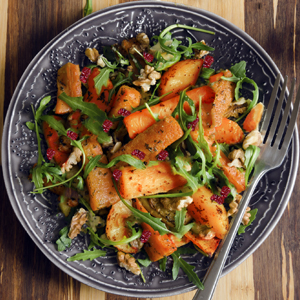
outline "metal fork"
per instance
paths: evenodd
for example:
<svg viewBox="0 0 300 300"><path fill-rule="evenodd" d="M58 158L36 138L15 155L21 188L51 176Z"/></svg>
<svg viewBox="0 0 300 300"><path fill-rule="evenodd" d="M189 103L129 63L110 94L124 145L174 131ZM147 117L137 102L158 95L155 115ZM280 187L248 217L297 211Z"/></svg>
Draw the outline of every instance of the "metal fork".
<svg viewBox="0 0 300 300"><path fill-rule="evenodd" d="M198 290L193 299L194 300L208 300L212 299L214 292L228 255L229 251L234 240L246 208L249 202L257 184L265 173L280 166L283 161L288 148L296 123L300 100L300 88L299 88L291 115L290 114L295 84L295 78L293 81L289 96L286 104L284 108L284 112L282 118L280 118L283 107L287 82L287 75L285 78L276 108L276 104L277 95L280 82L280 76L278 73L261 128L261 132L264 137L259 157L255 165L251 184L246 190L240 203L238 212L232 219L227 236L223 239L207 272L204 278L204 290ZM273 112L277 108L274 115Z"/></svg>

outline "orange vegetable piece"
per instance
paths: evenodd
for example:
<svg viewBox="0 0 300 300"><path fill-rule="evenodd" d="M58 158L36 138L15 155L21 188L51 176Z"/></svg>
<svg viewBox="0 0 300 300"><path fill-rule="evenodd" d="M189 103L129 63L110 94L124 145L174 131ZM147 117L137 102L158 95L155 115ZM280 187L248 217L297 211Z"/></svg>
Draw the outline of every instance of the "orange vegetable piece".
<svg viewBox="0 0 300 300"><path fill-rule="evenodd" d="M123 108L127 110L128 111L132 111L132 109L138 107L142 98L142 97L139 91L132 87L126 86L128 85L123 85L119 90L113 102L112 108L109 114L109 117L117 117L121 115L117 113L119 112L118 111Z"/></svg>
<svg viewBox="0 0 300 300"><path fill-rule="evenodd" d="M147 243L145 243L144 248L148 255L148 256L152 262L158 261L159 260L166 256L170 255L178 249L173 241L173 235L170 234L160 235L158 231L154 231L154 229L149 225L143 222L141 225L144 230L148 230L152 233ZM136 208L143 212L147 212L147 211L143 206L137 198L133 203Z"/></svg>
<svg viewBox="0 0 300 300"><path fill-rule="evenodd" d="M111 160L114 158L123 154L130 154L137 149L143 152L145 156L143 160L144 162L156 160L156 156L163 150L171 144L177 140L183 135L183 131L178 123L173 117L170 116L158 122L157 122L150 127L148 129L141 133L128 143L124 145L121 149L111 156ZM125 164L121 162L116 165L120 166Z"/></svg>
<svg viewBox="0 0 300 300"><path fill-rule="evenodd" d="M212 86L212 88L216 94L214 102L214 105L211 111L212 119L212 125L213 127L217 127L221 125L224 113L226 112L234 98L235 84L236 83L224 80L220 80L215 82Z"/></svg>
<svg viewBox="0 0 300 300"><path fill-rule="evenodd" d="M179 92L183 90L189 86L195 85L202 67L203 63L203 59L185 59L187 60L180 61L176 63L172 66L163 74L161 79L161 83L158 89L158 95L161 96L169 92L171 92L170 94L164 97L164 101L170 99L179 94Z"/></svg>
<svg viewBox="0 0 300 300"><path fill-rule="evenodd" d="M94 79L100 72L98 68L94 68L91 73L87 80L88 88L87 92L84 96L84 101L93 103L97 105L99 109L100 109L108 113L111 109L113 101L112 97L112 101L108 102L109 91L113 88L113 84L112 83L109 79L105 87L103 84L100 94L98 95L95 85Z"/></svg>
<svg viewBox="0 0 300 300"><path fill-rule="evenodd" d="M232 183L235 187L238 193L240 193L245 190L246 187L245 182L245 174L233 166L228 166L228 163L230 163L230 161L222 151L220 153L220 161L222 165L222 169L225 175L228 179L230 183Z"/></svg>
<svg viewBox="0 0 300 300"><path fill-rule="evenodd" d="M183 186L187 182L185 178L179 175L174 175L172 169L171 165L167 162L160 162L156 165L150 166L145 169L137 169L131 166L121 168L122 174L118 182L118 188L122 197L126 199L130 199L141 196L167 192L175 188Z"/></svg>
<svg viewBox="0 0 300 300"><path fill-rule="evenodd" d="M215 138L218 143L235 144L242 142L244 138L244 134L243 131L237 123L233 121L223 117L221 126L215 128Z"/></svg>
<svg viewBox="0 0 300 300"><path fill-rule="evenodd" d="M215 74L211 76L210 75L209 82L211 83L215 82L221 79L222 76L224 76L224 73L222 72Z"/></svg>
<svg viewBox="0 0 300 300"><path fill-rule="evenodd" d="M186 238L198 247L210 257L212 257L212 256L216 250L220 242L220 239L216 238L215 238L208 240L204 240L195 235L190 231L185 234L185 236Z"/></svg>
<svg viewBox="0 0 300 300"><path fill-rule="evenodd" d="M255 107L252 108L250 112L245 119L243 125L243 129L248 132L250 132L256 129L258 126L261 120L263 113L264 109L264 105L262 103L258 103Z"/></svg>
<svg viewBox="0 0 300 300"><path fill-rule="evenodd" d="M55 152L54 157L53 157L55 161L58 165L62 166L62 164L66 162L69 157L70 152L67 152L59 151L59 147L60 143L59 140L59 136L56 130L53 129L44 121L42 125L43 131L48 147L54 150ZM57 116L55 116L53 117L57 120L61 120L63 119Z"/></svg>
<svg viewBox="0 0 300 300"><path fill-rule="evenodd" d="M214 194L209 189L202 185L198 190L192 197L194 201L188 207L188 213L198 222L204 225L208 226L215 232L216 236L220 239L224 238L225 234L227 233L229 227L229 223L226 211L224 205L221 205L216 202L211 200L211 196Z"/></svg>
<svg viewBox="0 0 300 300"><path fill-rule="evenodd" d="M114 187L112 180L112 173L110 169L105 168L95 167L88 175L86 179L87 189L88 187L90 201L90 205L93 211L108 207L120 200L118 195ZM91 137L81 143L86 157L92 156L93 157L103 154L101 146L98 142L96 135L92 135ZM108 163L106 156L102 156L100 161L103 163ZM88 162L88 158L86 162Z"/></svg>
<svg viewBox="0 0 300 300"><path fill-rule="evenodd" d="M147 109L143 109L143 110L133 113L126 117L125 117L123 121L127 129L130 138L133 139L138 134L144 131L151 126L156 123L155 119L152 116ZM152 113L158 114L158 118L161 120L171 115L175 109L177 105L179 100L179 95L173 98L163 102L157 104L151 107Z"/></svg>
<svg viewBox="0 0 300 300"><path fill-rule="evenodd" d="M55 110L55 114L63 114L68 113L72 111L71 107L64 102L58 98L60 94L64 92L71 97L81 97L82 95L80 76L80 72L79 65L75 65L69 62L63 66L58 70L57 75L57 86L58 90L57 94L57 102Z"/></svg>

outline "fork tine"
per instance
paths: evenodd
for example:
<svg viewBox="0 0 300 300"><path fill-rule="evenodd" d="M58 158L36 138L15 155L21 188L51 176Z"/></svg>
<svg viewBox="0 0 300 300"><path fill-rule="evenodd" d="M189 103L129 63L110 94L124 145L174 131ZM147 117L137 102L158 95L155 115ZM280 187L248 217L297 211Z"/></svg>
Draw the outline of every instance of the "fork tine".
<svg viewBox="0 0 300 300"><path fill-rule="evenodd" d="M264 118L263 122L261 126L261 131L264 135L266 133L269 125L273 110L273 109L277 95L277 91L279 86L280 80L280 74L278 74L275 81L273 89L268 106L267 111L266 109L266 114Z"/></svg>
<svg viewBox="0 0 300 300"><path fill-rule="evenodd" d="M298 88L298 90L297 95L295 100L293 109L289 123L287 129L284 139L282 143L282 148L280 149L281 153L282 151L284 154L288 147L297 121L297 117L300 104L300 88Z"/></svg>
<svg viewBox="0 0 300 300"><path fill-rule="evenodd" d="M287 76L285 76L285 78L280 95L279 101L278 101L275 114L273 120L273 121L266 140L265 141L266 144L271 144L271 143L273 140L276 130L279 118L281 111L282 105L285 97L285 93L287 82Z"/></svg>
<svg viewBox="0 0 300 300"><path fill-rule="evenodd" d="M280 142L284 133L285 128L287 123L288 117L290 110L293 97L295 84L296 82L295 78L294 77L290 91L287 103L286 104L283 117L282 116L280 127L278 131L277 136L274 142L274 145L277 149L280 145Z"/></svg>

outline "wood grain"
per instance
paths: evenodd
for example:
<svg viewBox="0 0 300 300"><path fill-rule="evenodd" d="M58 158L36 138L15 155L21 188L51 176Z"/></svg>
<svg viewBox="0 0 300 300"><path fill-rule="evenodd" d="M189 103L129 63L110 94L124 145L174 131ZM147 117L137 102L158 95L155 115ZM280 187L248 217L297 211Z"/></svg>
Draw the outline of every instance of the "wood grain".
<svg viewBox="0 0 300 300"><path fill-rule="evenodd" d="M6 46L7 34L7 30L8 0L1 0L0 3L1 3L0 20L0 42L1 40L0 49L0 67L1 65L0 72L0 147L1 149L2 134L3 130L4 114L4 101L5 79L5 68ZM1 163L1 156L0 158L0 165Z"/></svg>
<svg viewBox="0 0 300 300"><path fill-rule="evenodd" d="M0 280L0 299L11 300L51 299L66 300L138 300L138 299L107 294L82 284L65 274L49 261L33 243L16 218L8 200L1 173L0 178L0 188L2 192L0 204ZM300 188L297 184L288 207L279 223L270 236L254 254L232 272L220 280L214 299L247 300L300 299L300 288L297 283L300 273L300 260L299 245L300 237L299 206ZM0 22L0 34L1 38L0 51L0 118L2 117L1 104L5 113L18 81L26 67L38 51L60 32L82 17L82 10L86 0L53 0L49 1L29 0L0 0L1 5ZM205 9L218 14L247 32L265 49L283 73L293 77L299 74L300 51L298 47L299 41L299 24L300 16L299 1L292 0L170 0L168 1ZM120 3L129 2L122 0L93 0L94 11ZM157 299L172 300L191 300L194 292L181 295Z"/></svg>

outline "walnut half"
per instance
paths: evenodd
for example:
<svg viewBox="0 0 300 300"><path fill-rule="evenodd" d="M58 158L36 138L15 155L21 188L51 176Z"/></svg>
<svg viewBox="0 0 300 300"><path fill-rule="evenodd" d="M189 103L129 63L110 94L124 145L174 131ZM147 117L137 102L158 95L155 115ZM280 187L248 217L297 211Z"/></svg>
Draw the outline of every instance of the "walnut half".
<svg viewBox="0 0 300 300"><path fill-rule="evenodd" d="M80 209L73 217L71 221L70 229L68 235L70 239L74 239L80 232L82 228L82 226L86 223L88 219L87 215L87 211L86 211L82 208L80 208Z"/></svg>
<svg viewBox="0 0 300 300"><path fill-rule="evenodd" d="M136 262L135 258L131 256L120 251L118 251L117 256L117 260L120 267L122 267L136 275L139 275L141 271L139 267Z"/></svg>

